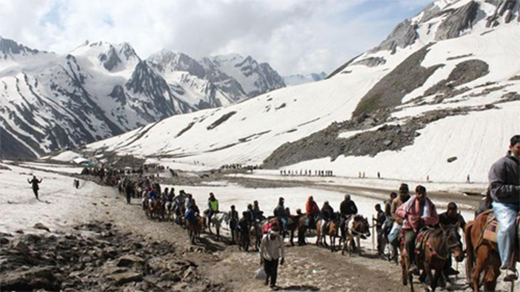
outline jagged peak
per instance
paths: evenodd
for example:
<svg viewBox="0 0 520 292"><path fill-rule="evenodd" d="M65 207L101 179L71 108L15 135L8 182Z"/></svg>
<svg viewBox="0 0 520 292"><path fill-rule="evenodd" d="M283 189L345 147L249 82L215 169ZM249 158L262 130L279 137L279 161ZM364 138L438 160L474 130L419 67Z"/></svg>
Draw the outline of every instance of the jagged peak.
<svg viewBox="0 0 520 292"><path fill-rule="evenodd" d="M24 55L35 55L39 53L47 53L45 52L40 52L40 51L36 49L32 49L15 41L11 39L0 37L0 53L4 56L0 56L3 60L7 58L7 56Z"/></svg>

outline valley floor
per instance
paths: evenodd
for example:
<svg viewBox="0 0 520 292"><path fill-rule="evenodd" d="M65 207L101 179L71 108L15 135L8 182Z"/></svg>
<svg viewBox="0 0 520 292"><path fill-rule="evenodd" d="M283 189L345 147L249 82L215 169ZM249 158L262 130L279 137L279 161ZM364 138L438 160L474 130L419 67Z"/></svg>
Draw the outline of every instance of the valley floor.
<svg viewBox="0 0 520 292"><path fill-rule="evenodd" d="M124 248L119 256L140 255L151 264L158 258L166 262L165 255L156 253L164 249L159 246L171 246L171 253L175 254L177 263L181 261L191 263L196 269L197 280L187 280L186 272L174 281L161 282L166 272L155 277L153 273L145 277L144 282L154 282L148 286L106 282L111 291L127 289L133 290L242 291L269 291L262 283L253 279L254 272L259 266L258 252L242 252L234 245L228 245L229 240L217 241L213 235L203 234L200 244L192 246L184 229L170 222L160 222L148 220L135 199L131 205L127 205L124 198L113 188L101 186L91 181L83 180L79 189L74 189L72 185L73 178L66 175L67 171L57 174L51 165L37 171L34 165L26 166L3 165L9 168L0 170L0 230L2 237L8 239L9 243L0 245L0 262L8 262L9 251L16 248L17 238L31 234L45 237L51 234L59 237L76 232L78 225L94 222L99 225L110 223L117 228L117 232L141 242L145 250L137 252ZM362 243L364 255L342 256L340 252L332 253L329 249L315 247L315 237L308 237L309 245L292 247L287 243L286 265L280 267L278 284L286 291L408 291L409 287L403 287L400 282L400 268L394 264L384 260L376 259L371 237ZM374 204L386 199L388 192L384 189L377 191L361 186L347 186L336 183L304 181L292 179L271 179L252 177L219 175L203 181L187 178L177 178L175 182L164 177L162 187L176 187L176 194L181 188L192 194L203 210L209 191L213 191L220 202L220 210L228 211L230 204L236 204L238 212L244 210L247 204L256 199L260 201L260 207L268 213L273 209L279 196L285 196L287 206L293 210L303 207L307 197L312 194L320 206L325 199L336 209L345 192L351 192L362 214L371 217ZM472 218L469 210L481 198L465 197L459 194L433 193L431 197L443 204L446 200L465 198L463 202L468 208L463 213L467 220ZM33 174L42 179L40 202L35 199L26 181ZM453 286L456 291L468 291L463 273ZM6 270L4 265L0 283L18 270ZM100 277L100 271L93 268L87 278ZM50 232L33 228L37 222L49 228ZM100 262L99 270L106 271L106 263ZM149 259L143 256L150 253L154 256ZM508 287L501 285L502 292ZM465 270L461 264L458 270Z"/></svg>

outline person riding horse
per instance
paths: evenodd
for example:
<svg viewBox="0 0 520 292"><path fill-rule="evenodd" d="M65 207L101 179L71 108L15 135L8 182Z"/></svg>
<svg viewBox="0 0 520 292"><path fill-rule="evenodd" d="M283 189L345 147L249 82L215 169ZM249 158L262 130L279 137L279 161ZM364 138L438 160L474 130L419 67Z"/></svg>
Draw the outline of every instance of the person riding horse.
<svg viewBox="0 0 520 292"><path fill-rule="evenodd" d="M319 216L320 212L320 210L316 202L314 201L312 196L309 196L305 206L307 219L308 221L306 225L310 228L315 228L318 216Z"/></svg>
<svg viewBox="0 0 520 292"><path fill-rule="evenodd" d="M332 207L330 205L328 201L325 201L321 209L320 213L320 217L324 222L325 223L321 224L321 231L323 235L331 219L333 219L334 211Z"/></svg>
<svg viewBox="0 0 520 292"><path fill-rule="evenodd" d="M393 219L393 223L388 235L388 241L392 248L392 252L390 260L397 263L398 259L398 238L401 228L403 224L403 219L397 215L397 209L403 204L408 201L410 197L408 184L402 183L399 188L399 196L392 201L391 208L391 218Z"/></svg>
<svg viewBox="0 0 520 292"><path fill-rule="evenodd" d="M417 235L422 228L426 226L433 226L437 224L439 220L435 205L433 203L430 199L426 197L426 187L419 185L416 188L416 195L405 203L400 206L397 210L397 215L404 220L403 224L405 247L406 252L410 261L410 267L408 272L412 274L419 274L415 252L415 248Z"/></svg>
<svg viewBox="0 0 520 292"><path fill-rule="evenodd" d="M352 216L357 214L358 212L357 206L356 206L355 202L351 200L351 196L350 194L346 194L343 201L341 202L340 207L340 228L342 232L342 239L346 241L346 226L352 217Z"/></svg>
<svg viewBox="0 0 520 292"><path fill-rule="evenodd" d="M257 200L256 199L253 203L253 211L254 215L257 220L261 221L265 219L265 216L263 214L264 212L260 210L259 204Z"/></svg>
<svg viewBox="0 0 520 292"><path fill-rule="evenodd" d="M282 226L284 235L287 231L288 219L288 215L286 212L286 210L284 204L284 198L280 196L279 201L277 206L274 210L274 216L278 219Z"/></svg>
<svg viewBox="0 0 520 292"><path fill-rule="evenodd" d="M464 229L466 223L463 217L458 211L458 207L455 202L450 202L447 206L447 211L439 214L439 224L445 228L448 228L453 226L457 226ZM444 270L444 274L448 276L453 275L458 275L459 272L452 268L452 259L451 255L447 258L446 265Z"/></svg>
<svg viewBox="0 0 520 292"><path fill-rule="evenodd" d="M501 260L501 265L500 269L506 270L506 275L503 281L515 281L518 277L516 273L515 262L513 255L515 249L516 223L516 219L517 215L520 210L520 135L515 135L510 140L509 150L506 155L494 163L491 168L488 174L490 194L493 200L492 204L492 208L496 215L499 225L497 237L498 248Z"/></svg>
<svg viewBox="0 0 520 292"><path fill-rule="evenodd" d="M213 215L219 212L219 203L212 192L209 194L208 203L208 211L207 213L208 221L211 225L211 219Z"/></svg>

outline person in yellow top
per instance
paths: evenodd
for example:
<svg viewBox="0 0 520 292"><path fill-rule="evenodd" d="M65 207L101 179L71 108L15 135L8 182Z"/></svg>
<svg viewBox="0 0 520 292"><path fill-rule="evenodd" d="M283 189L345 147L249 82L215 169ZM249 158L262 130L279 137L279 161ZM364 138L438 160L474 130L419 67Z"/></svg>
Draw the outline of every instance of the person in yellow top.
<svg viewBox="0 0 520 292"><path fill-rule="evenodd" d="M211 219L213 215L219 212L219 205L218 201L215 197L213 193L212 192L209 194L208 203L208 209L209 207L208 216L208 222L212 223L211 222Z"/></svg>

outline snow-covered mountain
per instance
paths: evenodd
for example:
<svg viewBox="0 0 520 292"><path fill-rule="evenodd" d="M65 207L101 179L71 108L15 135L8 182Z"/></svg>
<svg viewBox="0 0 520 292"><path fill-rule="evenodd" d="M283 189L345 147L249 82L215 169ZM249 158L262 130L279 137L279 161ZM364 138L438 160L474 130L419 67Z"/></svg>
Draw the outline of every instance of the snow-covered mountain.
<svg viewBox="0 0 520 292"><path fill-rule="evenodd" d="M319 81L325 79L327 76L325 72L320 72L322 73L301 74L297 74L293 75L283 76L284 83L288 86L292 86L299 85L307 83Z"/></svg>
<svg viewBox="0 0 520 292"><path fill-rule="evenodd" d="M518 117L520 110L520 1L458 0L439 0L430 5L415 17L400 23L381 45L349 61L339 68L324 81L280 89L226 108L212 109L170 118L116 137L89 145L89 152L103 149L106 153L131 154L152 159L161 156L161 163L171 162L188 164L197 161L209 167L217 167L229 163L260 164L272 168L299 169L333 169L335 174L357 177L359 172L365 172L369 176L383 170L382 177L422 181L428 176L433 181L464 181L468 174L476 181L486 181L490 165L506 153L509 137L520 132Z"/></svg>
<svg viewBox="0 0 520 292"><path fill-rule="evenodd" d="M78 146L124 133L130 130L174 115L193 112L198 110L230 105L259 94L285 86L283 83L266 82L280 76L266 64L258 64L248 56L250 62L257 65L250 75L239 70L235 78L218 69L224 62L213 64L211 60L198 62L186 55L163 52L153 55L147 60L142 60L128 43L112 44L105 42L86 42L65 55L43 52L19 44L12 40L0 38L0 121L2 125L0 150L3 157L36 157L55 150ZM270 70L258 69L266 67Z"/></svg>

